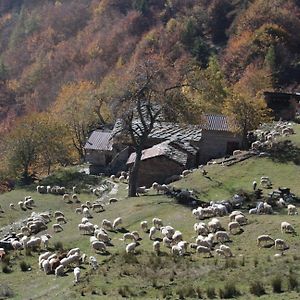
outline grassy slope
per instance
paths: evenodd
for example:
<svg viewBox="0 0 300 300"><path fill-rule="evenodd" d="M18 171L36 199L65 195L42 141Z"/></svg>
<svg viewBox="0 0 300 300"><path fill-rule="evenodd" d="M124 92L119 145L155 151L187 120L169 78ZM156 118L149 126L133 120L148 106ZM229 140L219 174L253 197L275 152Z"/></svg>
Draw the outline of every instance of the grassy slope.
<svg viewBox="0 0 300 300"><path fill-rule="evenodd" d="M89 266L85 265L82 269L83 279L79 285L73 287L73 274L57 279L52 275L47 276L37 268L38 253L33 253L33 257L12 257L13 272L9 274L0 273L0 281L2 285L8 285L15 293L15 299L53 299L80 298L83 290L86 299L121 299L121 293L126 294L130 297L153 299L171 295L169 299L178 298L178 293L183 290L189 295L188 288L199 288L204 296L207 286L215 287L217 291L225 282L234 281L242 293L241 299L255 299L249 295L249 282L258 279L266 284L267 294L260 299L299 299L297 292L286 292L282 294L272 294L270 280L277 274L289 274L290 270L299 277L300 272L299 237L288 235L283 236L280 231L280 223L284 220L291 222L299 233L300 229L299 216L287 216L285 210L276 215L268 216L249 216L249 225L245 226L243 234L232 237L231 247L235 257L227 261L216 257L209 259L193 254L179 259L174 259L168 255L168 251L163 247L163 255L158 258L151 253L152 244L145 234L141 234L143 239L135 257L129 257L124 254L124 244L120 240L122 233L110 233L114 247L109 247L110 255L96 255L101 265L97 274L91 272ZM195 189L201 192L200 197L207 200L227 199L236 190L241 188L250 190L252 181L268 174L275 186L290 186L295 194L300 195L300 172L299 167L292 164L276 164L265 158L253 158L231 167L211 166L207 168L211 181L202 176L197 171L174 185ZM145 219L149 221L155 216L162 218L165 224L169 224L182 231L186 240L192 241L194 236L193 227L194 221L190 209L177 204L165 196L151 195L127 200L125 186L121 184L119 188L118 197L123 200L109 206L105 212L94 215L92 222L99 225L103 218L112 219L122 215L125 228L129 230L139 230L139 222ZM88 236L80 236L76 228L82 217L74 213L75 204L67 205L61 201L61 197L50 195L39 195L31 191L17 190L0 196L0 203L6 212L0 219L0 226L6 225L13 221L26 217L32 212L9 211L9 203L16 203L26 195L32 195L37 204L36 211L53 210L60 209L64 212L69 222L64 227L65 231L54 235L52 242L62 241L65 248L79 247L89 255L93 254L89 246ZM285 257L277 259L272 256L276 253L274 249L258 249L256 245L256 237L261 234L270 234L276 238L283 238L291 245ZM18 264L23 259L32 265L32 271L24 273L20 271ZM80 194L81 201L93 200L91 195ZM227 225L229 217L222 217L221 224ZM287 291L287 280L284 279L284 290ZM131 286L130 291L126 291L125 286ZM93 290L98 295L92 295Z"/></svg>

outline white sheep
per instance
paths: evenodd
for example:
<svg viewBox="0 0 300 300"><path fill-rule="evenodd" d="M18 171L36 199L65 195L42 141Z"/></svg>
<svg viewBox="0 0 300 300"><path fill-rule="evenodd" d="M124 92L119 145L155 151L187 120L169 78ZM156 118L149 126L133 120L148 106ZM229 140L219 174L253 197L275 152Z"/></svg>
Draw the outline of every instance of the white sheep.
<svg viewBox="0 0 300 300"><path fill-rule="evenodd" d="M65 275L64 274L64 266L63 265L59 265L55 270L55 275L56 277L61 276Z"/></svg>
<svg viewBox="0 0 300 300"><path fill-rule="evenodd" d="M111 222L112 221L106 220L108 219L103 219L102 224L101 222L101 226L105 229L109 230L113 230L113 226Z"/></svg>
<svg viewBox="0 0 300 300"><path fill-rule="evenodd" d="M200 254L209 254L210 257L212 257L212 254L210 248L204 246L198 245L200 246L197 246L196 252Z"/></svg>
<svg viewBox="0 0 300 300"><path fill-rule="evenodd" d="M149 237L150 240L152 240L154 235L155 234L157 230L156 227L155 228L154 226L150 228Z"/></svg>
<svg viewBox="0 0 300 300"><path fill-rule="evenodd" d="M52 225L52 229L53 229L55 233L62 231L63 231L63 227L59 224L56 223Z"/></svg>
<svg viewBox="0 0 300 300"><path fill-rule="evenodd" d="M223 243L230 240L228 233L225 231L218 231L214 234L216 235L214 236L217 242L219 242Z"/></svg>
<svg viewBox="0 0 300 300"><path fill-rule="evenodd" d="M59 211L55 211L54 213L54 217L56 218L60 216L64 216L63 217L65 216L63 212Z"/></svg>
<svg viewBox="0 0 300 300"><path fill-rule="evenodd" d="M188 242L186 241L181 241L177 244L182 250L182 252L183 254L187 252Z"/></svg>
<svg viewBox="0 0 300 300"><path fill-rule="evenodd" d="M294 228L290 223L286 222L282 222L281 225L281 232L284 233L294 233L296 232Z"/></svg>
<svg viewBox="0 0 300 300"><path fill-rule="evenodd" d="M80 254L80 248L76 247L78 248L73 248L68 251L67 256L68 257L75 254L76 253Z"/></svg>
<svg viewBox="0 0 300 300"><path fill-rule="evenodd" d="M245 215L240 211L233 211L229 216L230 221L235 221L235 217L238 215Z"/></svg>
<svg viewBox="0 0 300 300"><path fill-rule="evenodd" d="M245 225L247 224L247 220L245 216L243 215L236 215L235 217L235 221L239 223L241 225Z"/></svg>
<svg viewBox="0 0 300 300"><path fill-rule="evenodd" d="M92 218L92 216L88 208L86 206L83 210L83 215L87 218Z"/></svg>
<svg viewBox="0 0 300 300"><path fill-rule="evenodd" d="M129 233L124 233L123 236L123 240L126 241L127 240L136 241L135 237L132 233L128 232Z"/></svg>
<svg viewBox="0 0 300 300"><path fill-rule="evenodd" d="M172 238L173 241L175 242L179 242L183 240L183 236L181 232L176 230L173 235Z"/></svg>
<svg viewBox="0 0 300 300"><path fill-rule="evenodd" d="M224 245L220 245L220 251L221 249L224 253L226 257L232 257L233 255L231 250L229 246Z"/></svg>
<svg viewBox="0 0 300 300"><path fill-rule="evenodd" d="M153 251L158 255L160 252L160 242L158 241L154 241L153 244Z"/></svg>
<svg viewBox="0 0 300 300"><path fill-rule="evenodd" d="M62 197L63 202L64 201L68 201L69 203L70 199L70 195L68 194L64 194Z"/></svg>
<svg viewBox="0 0 300 300"><path fill-rule="evenodd" d="M183 255L182 248L177 245L173 245L175 246L172 246L171 251L172 254L176 256L181 256Z"/></svg>
<svg viewBox="0 0 300 300"><path fill-rule="evenodd" d="M184 177L185 177L193 172L191 171L193 170L186 170L182 171L183 178Z"/></svg>
<svg viewBox="0 0 300 300"><path fill-rule="evenodd" d="M108 201L109 205L110 204L118 202L118 199L116 198L110 198Z"/></svg>
<svg viewBox="0 0 300 300"><path fill-rule="evenodd" d="M127 254L132 253L136 252L135 251L135 247L136 249L137 243L135 242L131 242L133 243L128 244L125 249L125 250Z"/></svg>
<svg viewBox="0 0 300 300"><path fill-rule="evenodd" d="M97 251L106 252L106 246L104 242L100 241L93 241L91 245L94 250Z"/></svg>
<svg viewBox="0 0 300 300"><path fill-rule="evenodd" d="M260 247L266 247L273 246L275 242L273 238L271 236L267 235L261 235L257 237L257 246Z"/></svg>
<svg viewBox="0 0 300 300"><path fill-rule="evenodd" d="M240 232L241 231L240 224L238 222L234 221L232 223L231 221L228 225L228 231L232 234L236 234Z"/></svg>
<svg viewBox="0 0 300 300"><path fill-rule="evenodd" d="M64 216L59 216L57 217L56 218L56 222L59 224L66 224L67 222Z"/></svg>
<svg viewBox="0 0 300 300"><path fill-rule="evenodd" d="M77 283L79 282L80 276L80 268L79 267L75 267L73 273L74 271L74 282Z"/></svg>
<svg viewBox="0 0 300 300"><path fill-rule="evenodd" d="M208 222L207 226L210 232L215 232L220 229L222 228L221 224L219 220L220 219L214 218L209 222Z"/></svg>
<svg viewBox="0 0 300 300"><path fill-rule="evenodd" d="M82 208L80 207L81 208L76 208L75 211L76 214L82 214L83 212Z"/></svg>
<svg viewBox="0 0 300 300"><path fill-rule="evenodd" d="M50 273L51 269L50 265L49 260L44 260L42 264L42 267L45 273L48 274Z"/></svg>
<svg viewBox="0 0 300 300"><path fill-rule="evenodd" d="M121 223L123 222L121 217L116 218L113 222L113 226L112 224L113 229L116 229L119 225L123 224Z"/></svg>
<svg viewBox="0 0 300 300"><path fill-rule="evenodd" d="M95 210L97 212L104 211L104 208L102 204L98 203L94 203L93 202L92 207L93 212Z"/></svg>
<svg viewBox="0 0 300 300"><path fill-rule="evenodd" d="M251 210L250 208L248 213L251 214L258 214L258 209L256 208L252 208Z"/></svg>
<svg viewBox="0 0 300 300"><path fill-rule="evenodd" d="M163 245L168 248L171 248L172 246L172 239L167 238L169 237L164 237L162 241Z"/></svg>
<svg viewBox="0 0 300 300"><path fill-rule="evenodd" d="M289 247L284 240L280 239L275 239L275 249L277 250L279 250L283 251L288 249Z"/></svg>
<svg viewBox="0 0 300 300"><path fill-rule="evenodd" d="M146 221L141 221L140 225L141 229L145 232L148 230L148 222Z"/></svg>
<svg viewBox="0 0 300 300"><path fill-rule="evenodd" d="M90 256L89 258L89 262L93 269L96 270L97 270L99 266L97 261L95 257L94 256Z"/></svg>
<svg viewBox="0 0 300 300"><path fill-rule="evenodd" d="M161 219L155 217L155 218L152 219L153 226L157 228L157 229L161 229L159 228L163 227L163 223Z"/></svg>
<svg viewBox="0 0 300 300"><path fill-rule="evenodd" d="M297 207L294 205L290 204L287 206L288 214L289 215L298 215Z"/></svg>
<svg viewBox="0 0 300 300"><path fill-rule="evenodd" d="M9 205L10 209L14 210L15 208L15 207L14 203L10 203Z"/></svg>

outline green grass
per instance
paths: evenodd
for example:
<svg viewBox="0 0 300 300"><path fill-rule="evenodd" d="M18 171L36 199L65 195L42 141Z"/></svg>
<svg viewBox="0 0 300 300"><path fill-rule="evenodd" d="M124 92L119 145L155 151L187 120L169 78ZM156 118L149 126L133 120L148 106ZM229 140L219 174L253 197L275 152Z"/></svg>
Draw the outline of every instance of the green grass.
<svg viewBox="0 0 300 300"><path fill-rule="evenodd" d="M173 199L151 193L147 196L126 199L126 184L120 184L117 196L121 201L105 207L107 211L93 215L92 223L99 225L104 218L112 220L120 215L123 219L123 226L129 231L138 230L143 238L135 256L125 255L125 243L120 240L122 233L110 233L113 246L108 248L110 255L95 254L90 248L89 237L79 235L77 228L82 216L75 214L74 209L79 205L63 203L61 196L47 195L40 195L35 192L18 189L0 196L0 203L5 212L0 218L0 226L11 226L12 222L28 217L32 211L9 210L9 204L18 202L27 195L31 195L38 206L33 211L62 210L65 214L68 221L61 233L53 234L50 222L48 232L53 235L50 246L62 241L64 249L78 247L89 256L94 254L100 264L99 271L93 272L88 265L82 265L82 281L77 285L73 285L73 274L71 269L65 277L57 278L53 275L46 275L37 268L38 252L32 252L32 256L25 256L24 252L20 255L10 253L9 267L13 271L9 273L0 272L0 298L10 295L14 299L78 299L85 295L84 299L123 299L123 297L139 299L195 299L198 293L207 300L207 291L211 288L215 290L217 298L220 290L224 291L228 284L233 283L241 294L237 299L256 299L255 295L250 294L250 285L256 281L261 281L266 291L259 299L298 299L297 286L300 273L300 245L299 236L280 234L280 224L283 220L293 224L297 232L300 232L299 216L287 216L285 209L274 215L248 216L249 224L245 226L242 234L233 236L230 244L234 257L227 260L218 257L206 258L193 254L178 258L174 258L169 255L169 250L162 246L162 253L159 257L152 253L152 244L147 235L139 230L139 223L143 220L151 221L154 216L161 218L166 225L171 225L182 232L186 241L193 241L195 236L193 229L194 219L189 208L176 204ZM271 178L274 188L281 186L289 186L299 197L300 193L300 168L293 164L277 164L266 158L252 158L230 167L214 166L206 167L211 180L204 177L197 171L178 182L173 184L178 187L193 189L199 192L200 198L204 200L217 200L230 198L233 193L241 189L251 191L253 179L258 181L263 174ZM283 257L274 258L276 252L273 248L260 250L256 245L256 237L261 234L269 234L275 238L284 238L290 247ZM279 275L283 277L282 286L283 293L277 294L272 292L272 280ZM81 202L96 200L94 195L82 193L78 196ZM31 271L22 272L19 265L23 261L32 267ZM229 221L228 215L219 219L225 228ZM270 190L264 190L265 195Z"/></svg>

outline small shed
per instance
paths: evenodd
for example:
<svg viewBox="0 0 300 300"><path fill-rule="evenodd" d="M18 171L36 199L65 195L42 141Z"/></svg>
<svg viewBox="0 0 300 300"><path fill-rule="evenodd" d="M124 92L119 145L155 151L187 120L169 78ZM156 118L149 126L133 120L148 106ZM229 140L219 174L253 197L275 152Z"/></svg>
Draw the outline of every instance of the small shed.
<svg viewBox="0 0 300 300"><path fill-rule="evenodd" d="M186 167L188 155L172 146L171 146L169 142L164 142L147 149L143 150L140 166L139 172L138 185L143 186L150 187L153 182L157 182L161 184L165 182L165 180L173 175L180 174ZM127 164L130 170L135 160L136 154L132 153L128 159Z"/></svg>
<svg viewBox="0 0 300 300"><path fill-rule="evenodd" d="M300 93L294 93L272 92L264 92L264 98L268 107L268 108L272 109L274 114L275 120L280 120L278 119L287 120L294 120L296 114L300 99Z"/></svg>
<svg viewBox="0 0 300 300"><path fill-rule="evenodd" d="M86 160L90 165L90 174L98 174L106 171L108 165L109 165L116 153L113 147L112 139L112 135L111 131L96 130L92 132L85 145L86 155Z"/></svg>

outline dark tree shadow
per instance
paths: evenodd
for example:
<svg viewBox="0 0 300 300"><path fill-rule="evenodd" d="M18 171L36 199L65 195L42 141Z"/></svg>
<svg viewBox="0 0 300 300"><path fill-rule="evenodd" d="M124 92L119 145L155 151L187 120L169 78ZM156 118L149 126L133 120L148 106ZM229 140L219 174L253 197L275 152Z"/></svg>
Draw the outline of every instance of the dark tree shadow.
<svg viewBox="0 0 300 300"><path fill-rule="evenodd" d="M296 165L300 165L300 148L295 145L289 140L284 140L286 141L281 141L277 143L274 143L272 147L269 149L270 159L271 159L276 162L286 163L287 162L292 162L296 164Z"/></svg>

